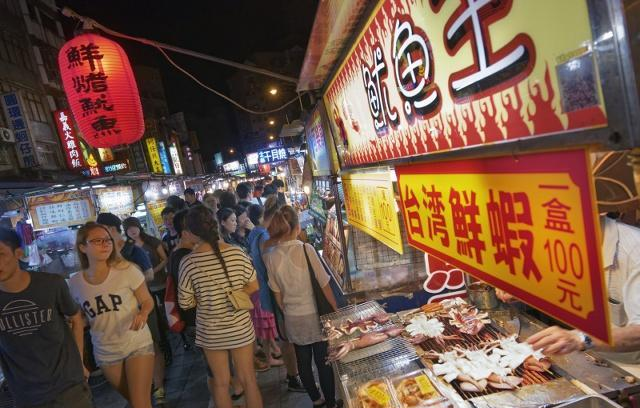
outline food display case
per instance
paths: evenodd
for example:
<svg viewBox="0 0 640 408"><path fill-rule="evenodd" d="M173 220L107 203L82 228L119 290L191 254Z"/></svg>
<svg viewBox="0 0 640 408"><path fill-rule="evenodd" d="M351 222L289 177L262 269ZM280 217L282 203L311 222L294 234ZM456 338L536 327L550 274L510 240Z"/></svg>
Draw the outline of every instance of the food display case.
<svg viewBox="0 0 640 408"><path fill-rule="evenodd" d="M498 309L491 311L481 311L460 298L453 298L437 304L428 304L420 308L393 314L386 313L379 303L371 301L345 307L334 313L320 317L329 345L329 357L341 391L350 408L408 407L530 407L549 406L580 400L587 394L608 391L605 395L624 403L640 388L629 375L619 368L605 364L591 353L575 353L569 357L548 359L539 352L535 352L521 340L545 325L515 310ZM517 327L504 325L515 318L523 323ZM372 339L371 344L355 346L362 339ZM401 329L392 336L393 329Z"/></svg>

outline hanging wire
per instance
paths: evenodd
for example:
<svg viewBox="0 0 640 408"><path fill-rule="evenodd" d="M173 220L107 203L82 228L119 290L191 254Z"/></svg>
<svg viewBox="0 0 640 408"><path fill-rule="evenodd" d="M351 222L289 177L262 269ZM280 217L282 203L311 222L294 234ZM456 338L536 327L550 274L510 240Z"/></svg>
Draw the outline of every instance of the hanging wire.
<svg viewBox="0 0 640 408"><path fill-rule="evenodd" d="M295 102L299 99L299 95L277 108L266 111L256 111L243 106L237 102L216 90L206 85L185 69L178 65L161 47L154 45L154 46L167 60L170 64L187 76L203 88L226 100L238 108L249 113L259 115L264 115L276 112L281 110Z"/></svg>
<svg viewBox="0 0 640 408"><path fill-rule="evenodd" d="M277 108L265 111L258 111L247 108L236 101L216 90L206 85L185 69L180 66L165 52L164 48L185 53L191 56L203 59L204 55L198 55L192 51L187 50L171 46L144 38L131 36L111 29L88 17L82 16L70 9L65 7L61 10L62 14L68 17L77 19L83 23L84 30L98 29L112 36L138 42L156 48L167 60L174 67L205 89L224 99L239 109L252 114L259 115L265 115L282 110L300 98L301 94ZM241 64L214 57L208 56L207 60L211 60L238 68L243 69L251 69L251 71L285 80L291 80L286 76L263 69L253 67L249 68Z"/></svg>

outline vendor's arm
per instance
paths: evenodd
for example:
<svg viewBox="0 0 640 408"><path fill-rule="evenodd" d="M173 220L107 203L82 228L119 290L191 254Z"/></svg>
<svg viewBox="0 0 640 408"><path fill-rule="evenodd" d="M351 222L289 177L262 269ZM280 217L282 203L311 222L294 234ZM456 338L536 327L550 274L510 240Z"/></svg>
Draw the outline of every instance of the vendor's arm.
<svg viewBox="0 0 640 408"><path fill-rule="evenodd" d="M584 350L588 347L584 342L580 332L563 329L557 326L553 326L543 330L532 336L527 341L535 350L544 349L544 354L548 355L563 354L567 354L576 351ZM599 340L592 338L593 349L597 351L622 352L636 351L640 350L640 325L632 324L625 327L617 328L612 328L613 347Z"/></svg>

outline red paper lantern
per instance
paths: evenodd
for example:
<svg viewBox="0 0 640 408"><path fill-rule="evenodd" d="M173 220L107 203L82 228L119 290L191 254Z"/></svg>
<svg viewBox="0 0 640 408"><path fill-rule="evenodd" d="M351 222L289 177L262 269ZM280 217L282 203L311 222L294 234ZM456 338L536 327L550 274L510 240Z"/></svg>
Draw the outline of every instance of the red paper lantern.
<svg viewBox="0 0 640 408"><path fill-rule="evenodd" d="M92 147L103 148L132 143L140 139L144 132L144 121L139 94L132 68L124 51L116 42L92 33L88 33L77 36L65 44L59 52L58 61L65 92L72 112L85 141Z"/></svg>

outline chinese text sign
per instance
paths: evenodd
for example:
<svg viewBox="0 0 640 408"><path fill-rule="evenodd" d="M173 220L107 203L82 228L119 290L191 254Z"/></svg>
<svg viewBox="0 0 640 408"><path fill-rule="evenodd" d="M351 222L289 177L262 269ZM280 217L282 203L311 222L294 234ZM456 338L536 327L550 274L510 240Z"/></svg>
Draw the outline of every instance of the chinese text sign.
<svg viewBox="0 0 640 408"><path fill-rule="evenodd" d="M54 117L64 153L68 168L71 170L81 170L84 166L84 159L82 154L80 145L73 123L70 111L66 110L59 110L54 112Z"/></svg>
<svg viewBox="0 0 640 408"><path fill-rule="evenodd" d="M288 154L287 150L283 146L278 148L274 148L259 150L258 153L259 164L269 164L278 162L283 161L288 159Z"/></svg>
<svg viewBox="0 0 640 408"><path fill-rule="evenodd" d="M594 189L587 155L584 149L527 155L516 158L504 157L401 166L396 167L403 216L410 245L440 258L483 280L516 296L528 304L604 341L610 340L601 260L596 208L593 201Z"/></svg>
<svg viewBox="0 0 640 408"><path fill-rule="evenodd" d="M163 164L162 164L158 148L157 140L154 137L145 139L146 145L149 158L150 159L151 169L153 173L163 173Z"/></svg>
<svg viewBox="0 0 640 408"><path fill-rule="evenodd" d="M389 172L378 172L374 173L346 173L342 175L342 180L349 223L375 238L399 253L403 254L403 244L396 207L392 181Z"/></svg>
<svg viewBox="0 0 640 408"><path fill-rule="evenodd" d="M334 139L343 165L353 166L521 138L606 126L607 122L599 80L591 50L592 37L586 0L486 1L423 1L381 0L328 87L324 98Z"/></svg>
<svg viewBox="0 0 640 408"><path fill-rule="evenodd" d="M15 146L20 168L26 168L37 167L39 164L37 156L31 137L27 119L25 116L19 96L17 93L2 94L2 103L9 126L13 130L15 138Z"/></svg>

